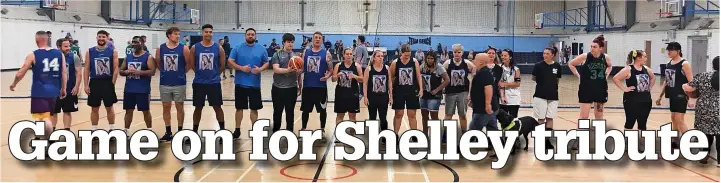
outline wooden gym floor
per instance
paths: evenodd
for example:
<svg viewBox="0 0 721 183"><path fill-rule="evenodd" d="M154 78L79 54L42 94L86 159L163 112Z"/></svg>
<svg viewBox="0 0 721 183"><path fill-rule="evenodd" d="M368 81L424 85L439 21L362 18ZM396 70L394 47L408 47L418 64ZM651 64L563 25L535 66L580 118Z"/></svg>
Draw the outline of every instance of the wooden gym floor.
<svg viewBox="0 0 721 183"><path fill-rule="evenodd" d="M18 181L25 182L48 181L60 182L89 181L97 182L114 181L136 181L149 182L153 181L212 182L298 182L311 181L376 182L433 182L472 181L476 182L505 181L541 181L545 182L566 181L583 181L596 182L605 181L696 182L719 181L719 169L712 160L706 165L685 160L669 161L649 161L633 162L628 160L596 162L541 162L534 157L532 143L528 152L523 152L511 157L506 167L500 170L491 170L489 158L478 162L462 161L344 161L334 161L333 144L318 143L314 145L314 152L318 155L317 161L306 161L292 160L284 162L274 160L262 161L249 161L250 141L247 135L251 125L247 113L241 127L243 132L241 140L235 142L237 161L204 161L182 162L173 157L169 144L160 144L158 158L149 162L130 161L80 162L21 162L11 155L6 140L1 141L0 160L0 181ZM2 138L7 140L10 127L17 121L30 119L29 110L30 72L13 93L8 88L16 72L1 72L0 126ZM577 79L565 75L561 83L561 106L576 106ZM222 81L224 98L230 100L223 103L227 129L235 125L234 119L233 86L232 79ZM559 112L554 125L554 129L572 129L577 127L578 108L562 108ZM80 112L73 113L72 131L90 129L89 110L85 100L80 99ZM648 125L649 129L656 129L670 121L668 109L652 110ZM164 131L161 102L153 101L151 105L154 130L160 137ZM619 109L607 109L605 115L611 129L623 129L624 113ZM213 110L206 108L203 113L200 129L218 129ZM524 105L529 104L535 83L524 74L522 86ZM621 107L621 92L609 81L609 106ZM272 73L265 71L262 78L263 100L269 100ZM184 127L192 127L192 102L186 101ZM121 104L114 105L116 116L116 128L122 126L125 112ZM145 128L141 113L136 112L130 132ZM264 102L264 108L259 111L259 118L271 119L272 115L272 103ZM329 103L326 129L330 132L334 125L333 103ZM318 114L312 113L308 129L319 129ZM107 114L101 108L99 128L107 129ZM159 99L157 75L153 80L152 99ZM115 87L121 99L125 79L120 77ZM693 112L689 112L685 118L689 127L693 127ZM367 119L367 110L363 105L357 119ZM518 116L531 116L531 108L522 108ZM296 133L300 126L300 112L295 112ZM333 100L333 89L335 84L329 84L329 100ZM406 118L400 132L409 129ZM172 128L175 132L177 122L173 113ZM654 87L654 98L658 95L661 87ZM193 92L188 88L189 99ZM194 77L189 73L189 83ZM392 112L387 118L392 122ZM326 133L329 139L333 133ZM80 98L87 98L82 93Z"/></svg>

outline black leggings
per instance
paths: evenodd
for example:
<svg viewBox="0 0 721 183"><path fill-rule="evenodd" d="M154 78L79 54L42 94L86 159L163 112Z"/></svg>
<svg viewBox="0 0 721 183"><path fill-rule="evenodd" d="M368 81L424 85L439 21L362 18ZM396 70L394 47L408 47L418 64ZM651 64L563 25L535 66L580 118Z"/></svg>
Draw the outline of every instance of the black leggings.
<svg viewBox="0 0 721 183"><path fill-rule="evenodd" d="M500 105L500 108L507 112L512 116L516 118L518 117L518 113L520 106L521 105Z"/></svg>
<svg viewBox="0 0 721 183"><path fill-rule="evenodd" d="M647 120L652 106L651 102L623 102L624 110L626 117L626 121L624 127L626 129L632 129L635 122L638 122L638 130L646 130Z"/></svg>
<svg viewBox="0 0 721 183"><path fill-rule="evenodd" d="M321 110L315 109L318 110L319 114L321 130L325 130L325 126L327 117L327 113L326 110ZM310 112L307 112L303 111L302 114L302 129L306 129L307 128L307 124L309 120L309 118Z"/></svg>
<svg viewBox="0 0 721 183"><path fill-rule="evenodd" d="M703 148L702 150L708 151L710 156L711 152L711 148L714 141L714 137L716 140L716 160L719 160L719 152L721 149L719 144L721 139L721 135L717 134L716 135L706 134L706 136L708 140L708 147L710 148Z"/></svg>
<svg viewBox="0 0 721 183"><path fill-rule="evenodd" d="M380 130L387 130L388 128L387 114L388 108L388 101L386 98L385 102L381 100L373 101L369 101L368 110L369 115L369 119L367 120L377 120L378 115L380 115L380 120L379 118L380 124Z"/></svg>
<svg viewBox="0 0 721 183"><path fill-rule="evenodd" d="M285 110L286 116L286 129L292 131L294 126L294 113L297 97L297 88L278 88L273 86L271 91L273 106L273 132L280 130L281 124L281 120L284 109Z"/></svg>

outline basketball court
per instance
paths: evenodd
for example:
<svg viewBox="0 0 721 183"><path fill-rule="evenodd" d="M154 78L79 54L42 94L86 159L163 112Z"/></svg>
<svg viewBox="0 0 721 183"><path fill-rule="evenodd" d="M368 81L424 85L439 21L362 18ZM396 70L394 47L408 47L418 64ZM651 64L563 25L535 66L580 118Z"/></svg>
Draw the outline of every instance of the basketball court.
<svg viewBox="0 0 721 183"><path fill-rule="evenodd" d="M274 160L262 161L248 161L252 143L247 135L252 123L246 118L241 127L243 133L240 140L234 142L237 161L199 161L185 162L177 160L172 154L169 143L160 145L158 158L149 162L131 161L107 161L59 162L45 161L23 162L16 160L9 152L6 141L2 142L2 173L0 181L20 181L24 182L43 181L63 182L74 181L110 181L133 182L137 181L226 182L293 182L316 181L367 182L441 182L470 181L478 182L503 181L641 181L659 182L663 181L694 182L719 181L719 170L713 161L706 165L685 160L669 161L648 161L634 162L630 160L589 162L539 161L533 155L533 144L529 144L529 151L519 153L511 157L505 168L498 170L491 169L489 157L479 162L463 161L335 161L332 141L319 141L313 146L318 161L302 161L295 159L283 162ZM0 102L2 121L2 138L6 140L10 128L17 121L29 119L29 80L23 80L14 92L10 92L7 87L2 87L3 98ZM553 129L572 129L577 127L577 108L560 109ZM72 132L90 129L89 110L86 101L81 99L79 112L73 114ZM666 109L652 110L648 125L649 129L657 129L668 122L670 114ZM605 113L610 129L622 129L625 118L622 109L608 109ZM154 131L161 137L164 132L160 101L154 100L151 104ZM204 109L200 130L213 130L218 128L212 109ZM223 108L225 112L226 128L233 128L233 101L225 101ZM269 99L272 72L265 71L262 78L263 99ZM335 116L332 110L334 103L329 103L326 138L331 139ZM524 75L523 89L524 103L530 102L530 96L534 83ZM136 111L129 133L145 128L141 113ZM562 90L562 105L572 105L576 95L575 91ZM264 108L259 111L259 119L269 119L272 115L272 104L264 101ZM232 80L223 80L224 99L231 100L233 89ZM116 126L122 126L125 111L119 103L114 105L116 114ZM192 127L192 106L186 101L185 128ZM576 88L575 78L565 77L561 83L561 88ZM318 116L312 113L307 129L319 129ZM158 99L158 75L152 79L152 99ZM101 109L99 129L108 129L105 111ZM121 99L125 79L120 76L115 88ZM10 83L14 72L1 72L2 83ZM620 99L621 92L610 86L610 98ZM363 105L357 119L367 119L367 110ZM518 116L530 116L532 111L528 108L522 108ZM694 112L688 112L685 118L691 128ZM408 121L404 118L400 133L408 129ZM300 126L300 112L296 112L296 127ZM177 122L173 116L172 125L175 132ZM335 83L330 85L328 91L333 91ZM333 92L329 93L329 100L333 101ZM608 105L621 101L611 100ZM657 86L653 93L660 92ZM368 136L362 136L366 142Z"/></svg>

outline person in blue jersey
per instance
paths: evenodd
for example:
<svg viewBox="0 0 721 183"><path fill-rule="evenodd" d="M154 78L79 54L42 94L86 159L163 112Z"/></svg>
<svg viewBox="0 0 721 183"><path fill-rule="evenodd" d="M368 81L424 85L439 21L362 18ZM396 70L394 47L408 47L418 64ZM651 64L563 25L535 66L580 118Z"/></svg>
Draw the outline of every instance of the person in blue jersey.
<svg viewBox="0 0 721 183"><path fill-rule="evenodd" d="M245 42L238 45L231 51L228 63L231 67L237 70L235 80L235 106L236 110L235 115L235 129L232 137L237 140L240 136L240 128L243 118L243 111L250 109L250 115L251 123L255 123L258 118L258 110L262 109L263 105L261 99L261 72L269 67L267 52L263 46L256 43L256 31L252 28L247 28L245 34Z"/></svg>
<svg viewBox="0 0 721 183"><path fill-rule="evenodd" d="M301 53L304 61L303 80L301 87L302 88L301 95L302 126L301 130L306 130L310 112L312 112L314 107L320 116L320 125L323 132L323 137L325 137L324 129L325 127L327 115L326 109L327 99L327 81L332 75L332 56L330 52L322 47L323 35L321 32L315 32L312 39L312 45L310 49L306 49Z"/></svg>
<svg viewBox="0 0 721 183"><path fill-rule="evenodd" d="M150 85L151 79L155 74L155 63L152 56L144 48L140 36L134 36L130 44L134 47L134 53L126 55L126 61L122 66L119 74L126 77L124 92L123 109L126 110L125 117L125 130L126 134L131 125L133 117L133 113L137 106L137 111L142 111L147 129L152 130L152 118L149 110L150 94Z"/></svg>
<svg viewBox="0 0 721 183"><path fill-rule="evenodd" d="M159 140L162 142L169 142L172 140L171 121L171 109L174 102L177 115L177 131L183 130L183 124L185 116L184 105L184 101L186 98L186 73L190 70L191 56L189 48L180 42L180 29L176 27L172 27L166 30L167 43L162 44L156 51L154 59L156 68L158 68L160 76L160 96L163 108L163 119L165 126L165 134Z"/></svg>
<svg viewBox="0 0 721 183"><path fill-rule="evenodd" d="M24 77L28 70L32 69L31 102L31 107L30 111L34 119L40 121L46 121L45 126L46 135L42 138L48 138L53 123L50 118L53 112L53 108L58 97L64 98L66 94L66 72L61 68L65 63L65 58L62 52L56 49L51 48L47 45L48 34L44 31L38 31L35 35L35 39L38 49L27 55L24 63L16 75L14 80L10 87L10 91L15 91L16 86Z"/></svg>
<svg viewBox="0 0 721 183"><path fill-rule="evenodd" d="M294 112L297 99L301 91L299 85L300 72L299 68L290 67L290 60L297 54L293 52L293 47L295 39L294 35L286 32L282 37L283 48L272 55L271 62L274 74L271 94L273 105L273 132L280 130L283 111L285 111L286 129L293 132L294 128Z"/></svg>
<svg viewBox="0 0 721 183"><path fill-rule="evenodd" d="M115 119L115 113L112 106L118 101L115 89L115 85L117 78L119 69L118 52L113 48L108 46L109 33L105 30L101 30L96 33L97 45L88 49L85 55L84 78L85 92L88 96L87 105L91 107L91 130L96 130L99 119L99 108L102 102L106 110L108 122L109 122L109 129L114 129Z"/></svg>
<svg viewBox="0 0 721 183"><path fill-rule="evenodd" d="M595 119L600 120L604 119L603 115L604 111L604 105L608 100L608 88L607 79L612 69L612 63L609 55L602 52L605 45L605 40L603 35L599 35L592 41L590 53L582 54L572 60L568 65L570 70L580 81L578 91L578 95L580 106L580 110L579 119L589 119L591 108L593 106ZM572 149L577 149L577 143L573 144Z"/></svg>
<svg viewBox="0 0 721 183"><path fill-rule="evenodd" d="M213 107L220 129L224 129L224 113L221 107L223 103L222 98L222 94L220 80L220 73L224 70L226 62L226 56L222 47L213 41L213 26L209 24L202 25L202 34L203 40L195 44L191 49L191 55L193 61L191 67L194 71L195 75L192 86L193 92L193 105L195 108L193 115L193 131L197 133L203 109L207 98L208 104Z"/></svg>
<svg viewBox="0 0 721 183"><path fill-rule="evenodd" d="M405 44L400 47L401 52L401 56L390 64L390 92L392 96L392 108L395 112L394 121L394 131L398 134L404 113L406 112L409 123L410 130L417 130L417 125L416 110L420 109L420 98L423 97L423 79L419 65L419 61L411 57L411 50L410 45ZM410 141L417 142L417 138L413 137Z"/></svg>
<svg viewBox="0 0 721 183"><path fill-rule="evenodd" d="M69 130L72 120L72 113L78 111L78 96L77 96L81 83L81 68L82 70L81 60L78 55L71 52L70 44L70 40L66 39L60 39L56 41L57 48L64 54L66 65L62 68L68 75L66 85L66 97L62 99L58 98L55 106L53 115L51 119L53 127L55 128L58 121L57 119L60 112L63 112L63 122L65 130Z"/></svg>

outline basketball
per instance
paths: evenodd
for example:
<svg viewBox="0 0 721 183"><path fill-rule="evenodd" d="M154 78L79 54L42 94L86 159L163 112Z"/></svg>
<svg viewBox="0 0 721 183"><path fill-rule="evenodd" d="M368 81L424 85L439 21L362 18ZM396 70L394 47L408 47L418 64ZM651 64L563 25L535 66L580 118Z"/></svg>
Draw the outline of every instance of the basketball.
<svg viewBox="0 0 721 183"><path fill-rule="evenodd" d="M294 68L300 70L302 70L304 65L304 62L302 58L298 56L293 56L289 61L289 68L293 69Z"/></svg>

